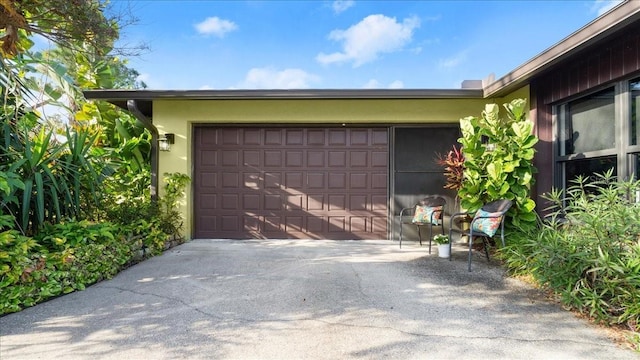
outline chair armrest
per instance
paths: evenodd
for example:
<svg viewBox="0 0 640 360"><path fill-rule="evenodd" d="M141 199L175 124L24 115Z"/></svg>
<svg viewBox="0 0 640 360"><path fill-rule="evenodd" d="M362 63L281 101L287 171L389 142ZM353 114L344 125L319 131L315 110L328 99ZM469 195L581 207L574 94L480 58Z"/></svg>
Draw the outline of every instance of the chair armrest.
<svg viewBox="0 0 640 360"><path fill-rule="evenodd" d="M452 214L450 218L450 224L449 226L450 232L452 231L460 233L464 232L463 231L459 231L456 229L455 229L453 225L456 218L460 218L464 216L468 216L474 214L474 212L457 212L453 214Z"/></svg>
<svg viewBox="0 0 640 360"><path fill-rule="evenodd" d="M440 221L442 221L442 224L444 224L444 206L439 210L435 210L431 213L431 217L430 220L431 224L436 224L436 226L439 222ZM435 222L434 221L438 215L440 220Z"/></svg>
<svg viewBox="0 0 640 360"><path fill-rule="evenodd" d="M461 216L474 214L474 212L457 212L451 215L452 218L459 217Z"/></svg>
<svg viewBox="0 0 640 360"><path fill-rule="evenodd" d="M400 217L401 218L406 215L413 215L413 213L415 210L415 205L414 207L410 207L404 208L401 210L399 215ZM410 212L407 214L405 214L405 210L406 211Z"/></svg>
<svg viewBox="0 0 640 360"><path fill-rule="evenodd" d="M464 216L468 216L474 214L474 212L457 212L453 214L452 214L450 218L451 224L453 224L454 219Z"/></svg>

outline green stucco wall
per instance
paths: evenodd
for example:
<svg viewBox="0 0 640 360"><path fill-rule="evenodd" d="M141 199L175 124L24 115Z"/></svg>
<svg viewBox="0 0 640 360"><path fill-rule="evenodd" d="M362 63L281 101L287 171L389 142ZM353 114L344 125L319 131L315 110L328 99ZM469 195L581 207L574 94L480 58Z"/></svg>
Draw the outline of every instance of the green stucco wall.
<svg viewBox="0 0 640 360"><path fill-rule="evenodd" d="M519 98L523 98L527 100L527 111L529 111L530 107L530 89L529 85L527 85L509 94L508 95L498 99L497 102L503 104L508 103L513 100Z"/></svg>
<svg viewBox="0 0 640 360"><path fill-rule="evenodd" d="M247 125L275 124L290 125L294 124L357 125L375 124L382 125L420 124L441 123L457 123L459 119L470 115L479 116L485 104L494 101L490 99L249 99L235 100L156 100L153 104L153 122L161 134L166 133L174 133L176 138L170 152L159 152L159 177L168 172L179 172L192 175L192 149L191 142L193 125L206 123ZM185 197L181 203L181 211L185 220L184 234L190 240L193 208L191 187L189 186ZM528 87L514 92L513 96L497 99L496 102L506 102L515 97L528 97ZM164 189L160 181L160 196Z"/></svg>

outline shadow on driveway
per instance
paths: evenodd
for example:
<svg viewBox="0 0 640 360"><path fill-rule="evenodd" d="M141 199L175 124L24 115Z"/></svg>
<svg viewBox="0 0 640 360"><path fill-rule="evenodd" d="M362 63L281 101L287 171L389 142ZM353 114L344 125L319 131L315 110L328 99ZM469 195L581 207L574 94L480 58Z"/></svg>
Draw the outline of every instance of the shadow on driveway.
<svg viewBox="0 0 640 360"><path fill-rule="evenodd" d="M473 272L467 272L465 248L454 248L454 261L438 258L435 250L429 256L426 246L408 243L401 249L391 241L263 240L195 240L179 246L124 271L113 279L16 313L0 318L0 359L173 359L177 358L196 359L422 359L426 358L523 359L640 359L638 353L617 347L602 330L543 300L528 285L506 277L498 266L487 263L482 254L474 259Z"/></svg>

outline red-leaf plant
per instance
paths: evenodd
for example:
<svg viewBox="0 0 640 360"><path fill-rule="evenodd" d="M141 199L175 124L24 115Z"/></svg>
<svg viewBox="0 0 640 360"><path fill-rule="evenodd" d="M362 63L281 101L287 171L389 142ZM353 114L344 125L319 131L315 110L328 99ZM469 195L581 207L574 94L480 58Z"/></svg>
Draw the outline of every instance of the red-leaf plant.
<svg viewBox="0 0 640 360"><path fill-rule="evenodd" d="M444 175L447 181L443 188L453 190L457 192L462 186L464 167L464 155L461 147L459 148L453 145L451 150L446 155L438 154L436 161L437 164L444 167Z"/></svg>

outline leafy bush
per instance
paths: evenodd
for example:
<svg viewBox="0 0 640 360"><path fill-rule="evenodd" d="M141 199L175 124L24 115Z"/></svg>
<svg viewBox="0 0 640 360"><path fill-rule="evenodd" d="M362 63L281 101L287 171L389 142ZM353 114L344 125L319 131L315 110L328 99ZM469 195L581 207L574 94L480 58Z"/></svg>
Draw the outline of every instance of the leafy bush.
<svg viewBox="0 0 640 360"><path fill-rule="evenodd" d="M18 125L7 122L0 126L0 152L3 160L0 164L0 172L4 173L3 189L7 196L2 202L2 212L15 216L16 222L13 226L2 229L14 228L20 230L23 235L34 235L44 223L56 223L69 218L87 218L97 203L96 194L102 179L102 172L95 170L99 160L92 151L97 134L91 134L89 130L78 128L73 131L66 129L67 142L61 144L55 139L54 132L41 125L35 126L35 131L22 122Z"/></svg>
<svg viewBox="0 0 640 360"><path fill-rule="evenodd" d="M501 251L501 255L510 271L517 274L530 274L538 282L559 294L564 304L590 316L599 322L625 326L636 333L640 331L640 203L636 202L636 195L640 190L640 182L634 180L617 182L609 171L592 181L582 178L576 179L566 192L554 191L546 195L551 204L549 216L544 222L539 222L538 227L511 234L509 245Z"/></svg>
<svg viewBox="0 0 640 360"><path fill-rule="evenodd" d="M105 212L107 219L128 229L133 235L142 237L145 249L156 255L163 251L168 235L179 235L183 225L183 220L178 208L178 200L185 195L185 187L191 179L186 174L178 173L165 173L165 194L156 202L152 202L148 194L149 178L132 172L133 175L120 174L109 181L109 188L114 191L109 192L111 201L105 201L106 208ZM117 192L113 189L129 189Z"/></svg>
<svg viewBox="0 0 640 360"><path fill-rule="evenodd" d="M516 99L504 105L507 114L506 118L501 117L498 104L487 104L481 117L467 117L460 120L462 136L459 140L464 153L464 169L462 185L458 192L461 207L472 212L478 210L482 205L494 200L505 199L513 200L514 205L509 212L510 223L517 227L533 226L536 220L535 203L530 197L531 188L534 183L533 174L537 171L531 163L535 153L534 145L539 141L532 133L534 123L526 118L526 99ZM488 144L483 144L485 138Z"/></svg>
<svg viewBox="0 0 640 360"><path fill-rule="evenodd" d="M158 219L164 232L168 234L175 234L179 233L183 225L183 220L178 208L178 202L185 194L185 188L191 179L187 174L177 173L165 173L164 176L165 187L164 196L160 200L160 211L158 214Z"/></svg>
<svg viewBox="0 0 640 360"><path fill-rule="evenodd" d="M35 238L26 237L13 229L0 233L0 293L0 314L18 311L25 307L31 306L52 297L78 290L82 290L87 286L104 279L111 278L133 261L139 246L127 230L110 223L91 223L86 221L46 225ZM7 222L12 220L3 215L0 220Z"/></svg>
<svg viewBox="0 0 640 360"><path fill-rule="evenodd" d="M16 230L7 230L0 233L0 314L8 312L12 312L20 310L22 305L29 306L35 303L35 294L38 290L37 284L35 280L39 279L37 272L41 270L43 266L40 258L36 257L41 247L31 238L23 236ZM0 216L0 223L3 228L9 227L14 220L11 216Z"/></svg>

